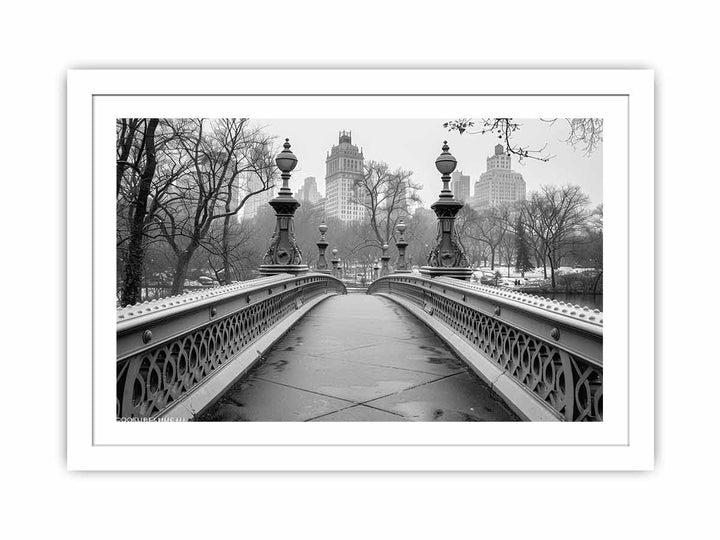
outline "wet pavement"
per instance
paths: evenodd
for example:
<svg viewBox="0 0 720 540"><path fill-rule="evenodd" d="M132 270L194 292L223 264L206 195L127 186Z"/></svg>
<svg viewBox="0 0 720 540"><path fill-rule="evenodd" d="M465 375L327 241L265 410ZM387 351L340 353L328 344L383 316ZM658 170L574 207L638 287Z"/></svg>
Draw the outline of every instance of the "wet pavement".
<svg viewBox="0 0 720 540"><path fill-rule="evenodd" d="M332 297L319 304L294 326L244 378L227 390L220 400L200 417L199 421L515 421L519 420L499 398L427 327L404 309L386 298L357 294Z"/></svg>

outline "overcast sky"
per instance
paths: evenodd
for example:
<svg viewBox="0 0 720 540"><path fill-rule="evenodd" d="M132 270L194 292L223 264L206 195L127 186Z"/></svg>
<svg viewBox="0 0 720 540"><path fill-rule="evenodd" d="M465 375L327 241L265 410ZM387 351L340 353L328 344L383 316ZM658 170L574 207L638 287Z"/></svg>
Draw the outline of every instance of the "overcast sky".
<svg viewBox="0 0 720 540"><path fill-rule="evenodd" d="M288 136L299 162L293 174L291 187L295 193L306 176L316 176L320 192L325 193L325 161L327 152L338 142L338 132L342 130L352 131L352 142L362 148L366 160L386 161L392 168L400 167L414 171L414 180L422 185L423 206L429 207L437 198L441 188L440 176L434 165L435 158L441 153L442 141L447 139L451 152L458 161L458 169L471 176L471 193L481 173L486 170L486 160L499 140L491 135L449 133L442 125L447 119L258 119L257 123L264 126L281 140ZM524 176L528 193L545 184L578 184L590 198L592 205L602 203L602 147L586 158L580 148L576 149L562 141L567 135L567 123L561 118L552 126L538 119L522 119L520 131L514 136L518 144L539 148L547 144L546 152L556 156L548 162L526 159L520 165L516 156L512 157L513 169Z"/></svg>

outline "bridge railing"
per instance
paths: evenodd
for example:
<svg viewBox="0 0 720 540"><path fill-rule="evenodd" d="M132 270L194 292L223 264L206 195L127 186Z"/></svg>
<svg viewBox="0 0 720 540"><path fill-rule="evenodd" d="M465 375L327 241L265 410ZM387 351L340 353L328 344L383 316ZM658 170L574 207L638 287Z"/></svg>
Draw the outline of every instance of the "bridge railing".
<svg viewBox="0 0 720 540"><path fill-rule="evenodd" d="M117 394L116 413L118 418L155 418L174 407L233 361L284 321L300 316L318 302L331 295L347 293L340 280L326 274L307 273L299 275L281 274L146 302L117 309Z"/></svg>
<svg viewBox="0 0 720 540"><path fill-rule="evenodd" d="M603 339L603 316L600 311L543 298L538 296L474 284L447 277L431 278L405 274L395 274L378 279L369 286L368 294L383 294L409 308L414 313L439 329L438 333L452 344L452 339L460 339L469 354L464 355L478 373L495 386L504 384L506 400L525 403L521 409L540 411L536 418L572 421L602 421L603 371L602 347ZM532 417L520 410L526 418Z"/></svg>

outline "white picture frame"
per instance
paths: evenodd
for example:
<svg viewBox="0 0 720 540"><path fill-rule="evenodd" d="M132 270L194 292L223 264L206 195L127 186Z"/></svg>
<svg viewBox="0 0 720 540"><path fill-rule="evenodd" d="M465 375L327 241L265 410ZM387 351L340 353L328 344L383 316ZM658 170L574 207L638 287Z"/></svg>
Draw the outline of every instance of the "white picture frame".
<svg viewBox="0 0 720 540"><path fill-rule="evenodd" d="M70 70L67 79L68 279L67 467L72 470L453 470L650 470L654 463L653 243L654 139L653 72L646 70ZM114 239L115 217L111 175L114 170L115 117L241 116L268 118L345 118L568 117L604 117L603 173L605 210L605 325L604 329L605 411L603 423L409 423L400 427L383 423L344 424L272 423L117 423L114 413L115 265L110 236Z"/></svg>

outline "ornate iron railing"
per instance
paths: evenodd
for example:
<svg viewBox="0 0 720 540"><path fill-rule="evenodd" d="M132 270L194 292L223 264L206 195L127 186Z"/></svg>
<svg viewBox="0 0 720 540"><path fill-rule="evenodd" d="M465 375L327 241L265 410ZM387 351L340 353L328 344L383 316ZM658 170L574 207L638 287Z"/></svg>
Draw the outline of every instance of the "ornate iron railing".
<svg viewBox="0 0 720 540"><path fill-rule="evenodd" d="M307 302L323 295L343 294L347 291L341 281L329 275L312 273L297 276L282 274L147 302L117 310L117 418L156 417L252 344L266 332Z"/></svg>
<svg viewBox="0 0 720 540"><path fill-rule="evenodd" d="M384 294L411 302L451 329L483 357L511 376L513 380L548 408L559 419L569 421L602 421L603 371L602 352L603 330L603 316L600 311L543 298L538 296L474 284L446 277L431 279L419 276L395 274L378 279L369 286L368 294Z"/></svg>

